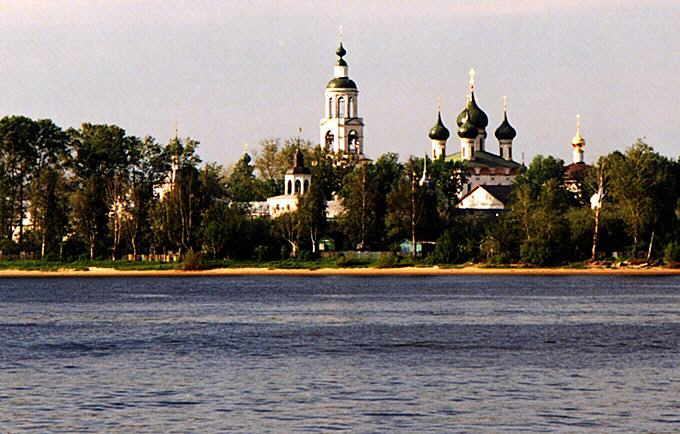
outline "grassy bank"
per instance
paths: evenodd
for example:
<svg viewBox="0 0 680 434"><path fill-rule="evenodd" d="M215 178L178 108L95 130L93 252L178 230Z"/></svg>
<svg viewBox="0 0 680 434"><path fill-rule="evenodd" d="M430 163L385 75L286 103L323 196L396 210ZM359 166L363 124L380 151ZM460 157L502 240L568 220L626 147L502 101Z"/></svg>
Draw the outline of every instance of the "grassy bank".
<svg viewBox="0 0 680 434"><path fill-rule="evenodd" d="M523 264L434 264L427 260L400 257L396 255L387 255L372 259L349 255L332 258L304 259L290 259L273 261L231 260L215 260L199 259L189 263L134 262L121 260L117 261L105 260L64 262L31 260L0 261L0 271L36 271L41 272L86 271L106 269L120 271L157 271L161 272L180 271L235 270L244 269L282 270L361 269L388 269L436 267L440 270L460 270L472 268L482 270L542 270L634 269L646 267L624 265L592 265L582 262L568 264L552 267L540 267ZM672 266L667 268L678 268Z"/></svg>

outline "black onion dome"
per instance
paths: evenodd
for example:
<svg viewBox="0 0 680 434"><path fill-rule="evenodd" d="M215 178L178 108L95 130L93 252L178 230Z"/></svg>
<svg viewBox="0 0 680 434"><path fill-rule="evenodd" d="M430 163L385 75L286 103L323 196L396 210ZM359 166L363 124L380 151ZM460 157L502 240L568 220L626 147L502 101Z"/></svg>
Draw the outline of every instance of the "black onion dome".
<svg viewBox="0 0 680 434"><path fill-rule="evenodd" d="M429 137L431 140L446 141L450 137L450 133L448 129L444 125L441 119L441 115L439 112L437 122L430 130L429 133Z"/></svg>
<svg viewBox="0 0 680 434"><path fill-rule="evenodd" d="M458 135L460 138L471 139L475 139L479 132L477 126L472 123L466 109L465 109L464 120L458 131Z"/></svg>
<svg viewBox="0 0 680 434"><path fill-rule="evenodd" d="M477 127L483 129L488 126L488 118L484 111L478 106L475 99L474 92L471 95L471 99L468 105L469 118L472 123Z"/></svg>
<svg viewBox="0 0 680 434"><path fill-rule="evenodd" d="M460 128L465 121L467 117L473 125L480 129L485 129L488 125L488 118L486 114L477 104L475 99L474 92L471 92L469 100L466 106L457 117L457 123Z"/></svg>
<svg viewBox="0 0 680 434"><path fill-rule="evenodd" d="M341 57L341 58L345 56L347 53L341 41L340 44L336 51L337 56Z"/></svg>
<svg viewBox="0 0 680 434"><path fill-rule="evenodd" d="M357 89L356 83L352 80L346 77L336 77L329 81L326 87L328 89L334 88L341 89Z"/></svg>
<svg viewBox="0 0 680 434"><path fill-rule="evenodd" d="M304 162L304 155L298 147L294 155L294 163L293 167L288 170L287 174L310 174L311 172L309 168L305 167Z"/></svg>
<svg viewBox="0 0 680 434"><path fill-rule="evenodd" d="M507 113L504 114L504 119L500 126L495 130L495 135L498 140L513 140L516 136L516 130L512 127L508 121L507 117Z"/></svg>

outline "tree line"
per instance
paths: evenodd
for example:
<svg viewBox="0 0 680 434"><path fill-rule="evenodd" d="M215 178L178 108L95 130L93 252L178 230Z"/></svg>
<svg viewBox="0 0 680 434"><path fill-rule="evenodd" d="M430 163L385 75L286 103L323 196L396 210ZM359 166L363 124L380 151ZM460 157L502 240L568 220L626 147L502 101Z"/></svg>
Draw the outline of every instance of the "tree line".
<svg viewBox="0 0 680 434"><path fill-rule="evenodd" d="M413 246L423 243L434 247L423 252L431 263L493 262L549 265L604 258L617 254L623 257L680 261L678 238L680 163L659 154L642 141L598 159L569 189L564 180L565 163L553 157L537 156L515 180L508 209L498 215L467 213L457 209L458 194L467 182L464 163L413 157L401 163L397 154L387 153L372 161L341 158L320 147L296 138L264 140L253 155L246 153L227 170L217 163L203 163L198 154L198 140L175 137L163 145L151 137L131 137L120 126L85 123L78 128L61 129L50 120L34 120L19 115L0 119L0 255L26 252L43 259L62 260L135 257L152 254L200 252L210 258L265 261L291 257L316 257L322 239L332 239L337 250L397 251L405 239ZM298 209L275 218L253 214L252 203L283 193L283 179L297 149L302 151L313 176L310 190L298 199ZM327 217L328 202L341 199L344 211L334 220Z"/></svg>

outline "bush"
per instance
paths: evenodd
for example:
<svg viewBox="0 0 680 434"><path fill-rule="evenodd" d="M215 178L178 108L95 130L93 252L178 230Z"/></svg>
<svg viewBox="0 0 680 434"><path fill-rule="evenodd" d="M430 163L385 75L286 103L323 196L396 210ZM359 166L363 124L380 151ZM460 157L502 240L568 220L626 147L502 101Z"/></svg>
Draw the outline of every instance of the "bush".
<svg viewBox="0 0 680 434"><path fill-rule="evenodd" d="M380 254L377 264L377 268L389 268L394 267L399 263L399 258L396 254L392 252L387 252L389 253L384 253Z"/></svg>
<svg viewBox="0 0 680 434"><path fill-rule="evenodd" d="M433 263L444 264L459 264L467 262L474 259L474 249L472 246L471 240L466 238L464 233L453 228L446 230L437 240L435 248L432 257Z"/></svg>
<svg viewBox="0 0 680 434"><path fill-rule="evenodd" d="M182 269L186 271L193 271L205 269L206 267L203 256L200 252L194 252L193 250L189 250L186 254L182 265Z"/></svg>
<svg viewBox="0 0 680 434"><path fill-rule="evenodd" d="M528 240L523 242L520 248L520 257L522 262L533 265L552 265L554 260L554 250L547 241L535 239L536 240Z"/></svg>
<svg viewBox="0 0 680 434"><path fill-rule="evenodd" d="M671 266L676 267L680 266L680 242L674 241L666 245L664 252L664 261L667 265Z"/></svg>
<svg viewBox="0 0 680 434"><path fill-rule="evenodd" d="M0 241L0 253L2 253L2 255L15 255L19 253L19 246L14 241L7 239Z"/></svg>

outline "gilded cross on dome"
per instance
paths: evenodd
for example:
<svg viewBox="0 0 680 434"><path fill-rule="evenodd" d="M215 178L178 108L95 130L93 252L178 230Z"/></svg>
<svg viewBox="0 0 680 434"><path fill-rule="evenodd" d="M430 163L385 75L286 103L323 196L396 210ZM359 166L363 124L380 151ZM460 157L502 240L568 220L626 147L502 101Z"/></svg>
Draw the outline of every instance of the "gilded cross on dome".
<svg viewBox="0 0 680 434"><path fill-rule="evenodd" d="M475 88L475 79L476 73L474 69L475 68L471 68L469 72L470 79L469 81L470 91L473 92L474 92Z"/></svg>

